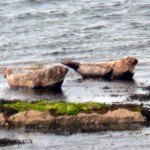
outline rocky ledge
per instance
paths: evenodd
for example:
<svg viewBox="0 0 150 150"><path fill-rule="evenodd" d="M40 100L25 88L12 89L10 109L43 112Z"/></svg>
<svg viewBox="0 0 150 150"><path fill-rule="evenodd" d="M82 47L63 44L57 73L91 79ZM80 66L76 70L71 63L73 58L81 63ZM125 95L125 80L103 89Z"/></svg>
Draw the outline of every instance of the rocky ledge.
<svg viewBox="0 0 150 150"><path fill-rule="evenodd" d="M68 134L88 132L98 132L111 130L115 131L126 130L138 130L144 125L148 123L150 119L150 112L145 108L141 106L128 104L124 105L123 104L115 105L109 105L97 103L83 103L85 104L77 103L53 102L48 101L28 102L23 102L17 101L13 102L7 101L2 101L0 109L0 126L7 128L21 128L27 131L36 131L49 133L62 134Z"/></svg>

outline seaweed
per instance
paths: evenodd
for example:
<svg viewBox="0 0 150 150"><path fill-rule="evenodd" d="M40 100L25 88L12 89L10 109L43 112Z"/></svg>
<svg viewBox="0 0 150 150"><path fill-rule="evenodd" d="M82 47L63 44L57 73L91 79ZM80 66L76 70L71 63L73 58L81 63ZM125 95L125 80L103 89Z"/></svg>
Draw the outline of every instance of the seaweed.
<svg viewBox="0 0 150 150"><path fill-rule="evenodd" d="M13 139L3 138L1 139L0 140L0 147L8 146L15 145L24 144L28 143L32 143L32 140L23 140Z"/></svg>
<svg viewBox="0 0 150 150"><path fill-rule="evenodd" d="M134 94L129 97L131 99L129 100L134 100L145 101L149 101L150 99L150 93L145 93L147 94Z"/></svg>
<svg viewBox="0 0 150 150"><path fill-rule="evenodd" d="M96 112L100 114L102 114L106 113L111 110L115 110L120 108L124 108L133 111L141 112L143 109L143 107L139 105L127 104L111 104L113 105L108 104L92 102L80 103L61 102L56 102L44 100L40 100L42 101L26 102L16 101L12 103L13 102L4 103L1 107L5 110L2 112L7 112L8 115L9 113L9 117L11 113L14 114L18 112L33 110L44 111L48 110L51 114L56 115L76 115L80 113L80 112L89 113Z"/></svg>
<svg viewBox="0 0 150 150"><path fill-rule="evenodd" d="M98 110L103 108L103 109L109 106L108 104L104 104L91 102L85 103L78 103L60 102L55 102L43 100L43 101L30 102L26 102L16 101L13 103L12 102L4 103L3 106L6 109L10 108L15 110L19 112L31 110L35 110L42 111L48 110L54 114L59 115L76 115L80 112L84 112L92 110Z"/></svg>

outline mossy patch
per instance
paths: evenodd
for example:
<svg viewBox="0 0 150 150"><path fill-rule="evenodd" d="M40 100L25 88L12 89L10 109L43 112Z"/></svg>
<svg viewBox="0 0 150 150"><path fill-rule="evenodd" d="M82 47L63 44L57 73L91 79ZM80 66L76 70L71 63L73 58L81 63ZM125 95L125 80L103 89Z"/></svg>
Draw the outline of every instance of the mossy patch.
<svg viewBox="0 0 150 150"><path fill-rule="evenodd" d="M19 112L31 110L35 110L42 111L48 110L54 115L76 115L81 112L87 113L91 113L96 112L100 114L102 114L106 113L111 110L115 110L119 108L124 108L132 111L141 112L143 111L143 107L138 105L133 105L129 104L123 105L124 104L116 105L112 105L100 103L92 102L82 103L78 103L60 102L56 102L43 100L43 101L28 102L16 101L12 102L12 101L7 102L5 101L1 103L1 107L6 111L7 109L9 110L10 108Z"/></svg>
<svg viewBox="0 0 150 150"><path fill-rule="evenodd" d="M5 103L0 106L3 106L5 108L12 108L20 112L24 111L33 110L43 111L48 110L54 114L61 115L66 115L64 114L71 115L76 115L80 112L87 112L92 110L96 110L103 109L109 107L109 105L105 104L95 103L91 102L87 103L77 103L59 102L45 101L27 102L15 101L17 102L11 103Z"/></svg>

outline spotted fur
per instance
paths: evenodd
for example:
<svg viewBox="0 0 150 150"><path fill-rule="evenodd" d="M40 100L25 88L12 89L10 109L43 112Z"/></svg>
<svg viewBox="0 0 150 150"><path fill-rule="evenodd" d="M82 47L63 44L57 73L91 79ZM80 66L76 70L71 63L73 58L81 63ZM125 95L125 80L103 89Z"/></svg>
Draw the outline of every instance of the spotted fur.
<svg viewBox="0 0 150 150"><path fill-rule="evenodd" d="M91 78L99 77L111 79L130 79L132 78L134 74L134 70L136 65L138 62L138 60L134 57L129 56L127 57L119 60L113 61L104 62L92 63L82 63L74 62L70 60L65 60L61 63L73 69L77 72L84 78L90 77Z"/></svg>
<svg viewBox="0 0 150 150"><path fill-rule="evenodd" d="M43 88L50 87L54 88L57 87L59 88L63 82L64 78L68 71L68 69L62 66L57 66L59 65L55 66L54 66L47 69L42 69L33 71L28 73L18 74L14 74L11 68L6 69L6 71L4 73L4 77L6 77L10 86L13 87L21 87L38 88Z"/></svg>

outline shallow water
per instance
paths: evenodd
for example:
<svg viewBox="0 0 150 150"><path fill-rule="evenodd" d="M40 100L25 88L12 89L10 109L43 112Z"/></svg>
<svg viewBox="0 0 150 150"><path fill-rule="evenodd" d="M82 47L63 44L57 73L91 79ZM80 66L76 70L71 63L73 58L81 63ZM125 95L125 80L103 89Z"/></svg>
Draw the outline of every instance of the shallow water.
<svg viewBox="0 0 150 150"><path fill-rule="evenodd" d="M150 33L150 4L149 0L103 0L99 1L81 0L77 1L71 0L56 1L50 0L8 0L0 2L0 53L0 67L1 72L7 67L12 67L16 72L20 71L28 71L39 66L49 66L59 62L64 59L72 59L78 61L102 61L119 59L129 55L135 56L139 61L139 63L135 70L134 83L118 82L110 82L102 80L98 81L82 81L80 76L70 69L62 87L62 93L57 94L51 92L26 90L24 89L14 90L10 89L5 79L0 74L0 82L2 83L0 86L0 98L17 99L28 100L47 99L67 101L82 101L80 102L91 101L118 102L125 100L131 93L141 92L138 87L150 83L150 57L149 53L150 39L149 41ZM104 90L104 86L110 86L110 90Z"/></svg>
<svg viewBox="0 0 150 150"><path fill-rule="evenodd" d="M1 29L0 33L1 45L0 43L1 61L0 63L1 67L11 65L25 65L27 66L33 63L37 62L49 64L58 62L63 59L70 58L81 61L96 61L109 60L123 57L127 55L135 55L139 60L149 62L149 48L150 42L149 37L150 23L149 19L150 13L149 9L150 5L149 0L143 0L142 2L139 0L102 0L100 1L96 0L92 1L88 0L65 0L61 1L45 0L8 0L0 2L0 25Z"/></svg>
<svg viewBox="0 0 150 150"><path fill-rule="evenodd" d="M121 102L125 103L128 96L135 93L146 93L138 87L146 86L150 84L150 57L149 53L150 41L150 0L91 0L18 0L6 0L0 2L0 72L2 73L6 67L12 67L16 72L23 71L27 71L40 66L49 66L59 62L64 59L72 59L78 61L91 62L111 60L119 59L131 55L135 56L139 61L135 71L134 82L115 81L111 82L103 80L82 80L80 76L72 70L69 71L62 86L62 92L58 93L54 93L50 91L35 91L27 89L20 89L16 90L10 89L5 78L0 73L0 98L29 100L46 99L66 101L74 101L78 102L93 101L110 103L115 102ZM44 135L39 133L35 134L28 134L11 131L11 132L4 131L0 132L1 135L7 135L11 138L13 134L19 137L34 139L33 144L34 145L16 146L10 148L33 149L33 148L40 149L44 147L46 149L61 149L63 145L65 149L114 149L142 149L140 148L148 149L149 145L149 136L145 135L145 129L139 133L135 132L130 133L126 132L113 132L102 134L82 134L70 136L66 136ZM147 105L149 101L147 102L141 102ZM105 89L106 85L110 89ZM146 131L150 129L147 127Z"/></svg>
<svg viewBox="0 0 150 150"><path fill-rule="evenodd" d="M18 145L2 148L0 149L4 150L8 150L9 149L13 150L34 149L40 150L42 149L46 150L47 149L56 150L60 150L64 149L69 150L71 149L76 150L80 149L83 150L101 150L105 149L108 150L112 149L113 150L119 149L123 150L130 149L142 150L140 149L148 150L150 145L150 131L145 128L141 131L127 132L128 131L120 132L108 132L92 134L78 134L66 136L59 135L59 136L51 134L31 133L26 133L17 131L15 132L10 130L8 131L0 130L0 136L3 137L8 137L13 136L14 139L27 140L32 140L32 145L31 143L23 145Z"/></svg>

